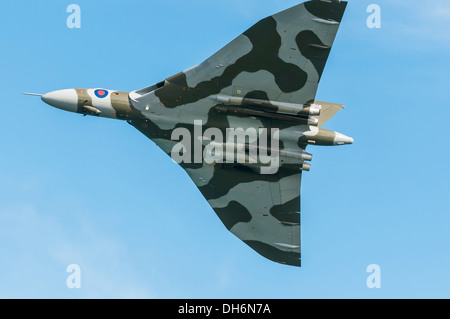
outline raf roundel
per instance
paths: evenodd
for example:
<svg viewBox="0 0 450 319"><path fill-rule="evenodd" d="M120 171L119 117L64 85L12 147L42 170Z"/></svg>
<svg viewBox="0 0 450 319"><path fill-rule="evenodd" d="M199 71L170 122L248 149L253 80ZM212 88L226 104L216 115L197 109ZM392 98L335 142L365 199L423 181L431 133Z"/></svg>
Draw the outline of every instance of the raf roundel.
<svg viewBox="0 0 450 319"><path fill-rule="evenodd" d="M94 91L94 94L99 98L105 98L108 96L109 92L106 90L102 89L98 89Z"/></svg>

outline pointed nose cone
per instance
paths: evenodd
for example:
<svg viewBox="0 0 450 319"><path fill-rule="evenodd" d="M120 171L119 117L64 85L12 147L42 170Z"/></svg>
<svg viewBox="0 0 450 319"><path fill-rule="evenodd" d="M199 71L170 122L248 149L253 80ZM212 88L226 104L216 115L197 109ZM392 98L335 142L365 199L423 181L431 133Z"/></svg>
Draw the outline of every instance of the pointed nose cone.
<svg viewBox="0 0 450 319"><path fill-rule="evenodd" d="M353 144L354 143L354 139L350 137L344 135L336 132L336 135L334 140L334 144L337 145Z"/></svg>
<svg viewBox="0 0 450 319"><path fill-rule="evenodd" d="M42 101L54 107L64 110L72 112L77 112L78 106L78 98L76 90L72 89L68 89L64 90L60 90L51 92L45 94L41 97Z"/></svg>

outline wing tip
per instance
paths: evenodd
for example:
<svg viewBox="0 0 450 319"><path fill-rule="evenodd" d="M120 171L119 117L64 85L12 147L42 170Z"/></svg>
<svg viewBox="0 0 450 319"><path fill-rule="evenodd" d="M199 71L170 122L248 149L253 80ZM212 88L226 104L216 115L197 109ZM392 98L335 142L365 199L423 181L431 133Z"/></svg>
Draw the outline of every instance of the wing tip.
<svg viewBox="0 0 450 319"><path fill-rule="evenodd" d="M280 264L298 267L301 267L301 256L300 252L292 251L287 251L281 250L273 246L263 242L259 241L245 240L244 242L251 248L264 257L272 261Z"/></svg>

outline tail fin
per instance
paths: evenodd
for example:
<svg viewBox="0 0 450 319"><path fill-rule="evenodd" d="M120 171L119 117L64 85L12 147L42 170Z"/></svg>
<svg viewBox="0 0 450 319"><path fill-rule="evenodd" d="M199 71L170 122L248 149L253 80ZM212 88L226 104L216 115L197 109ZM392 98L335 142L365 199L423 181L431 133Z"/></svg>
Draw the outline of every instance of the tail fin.
<svg viewBox="0 0 450 319"><path fill-rule="evenodd" d="M319 127L321 127L327 122L339 111L345 107L344 105L340 104L331 103L327 102L315 101L314 103L321 106L322 107L320 115L315 117L319 120L318 128Z"/></svg>

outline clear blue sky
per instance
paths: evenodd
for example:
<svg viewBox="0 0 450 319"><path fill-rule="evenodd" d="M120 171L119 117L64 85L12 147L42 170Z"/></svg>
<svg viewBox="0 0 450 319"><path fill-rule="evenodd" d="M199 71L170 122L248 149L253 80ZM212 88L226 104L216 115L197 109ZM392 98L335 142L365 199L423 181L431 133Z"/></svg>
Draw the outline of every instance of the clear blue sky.
<svg viewBox="0 0 450 319"><path fill-rule="evenodd" d="M286 267L264 259L228 232L185 173L133 127L123 122L71 114L49 107L37 98L20 95L25 91L43 93L59 89L100 87L128 91L147 86L201 62L262 18L297 4L302 1L237 0L221 1L202 0L132 1L18 1L4 0L0 14L0 67L2 124L0 130L0 298L328 298L450 298L450 235L449 104L450 4L447 0L422 1L392 0L350 1L316 99L346 104L346 108L325 126L355 138L355 145L341 147L307 148L314 156L311 172L305 173L302 185L302 268ZM367 6L372 3L379 4L382 15L381 30L366 27ZM68 29L66 8L71 2L81 6L81 29ZM77 263L81 268L81 289L68 289L66 266ZM366 266L377 263L381 268L381 289L368 289Z"/></svg>

